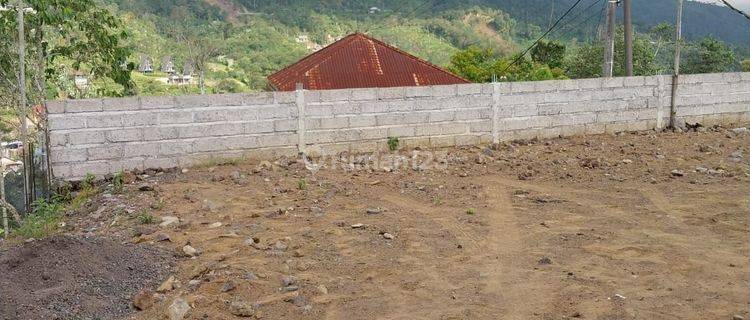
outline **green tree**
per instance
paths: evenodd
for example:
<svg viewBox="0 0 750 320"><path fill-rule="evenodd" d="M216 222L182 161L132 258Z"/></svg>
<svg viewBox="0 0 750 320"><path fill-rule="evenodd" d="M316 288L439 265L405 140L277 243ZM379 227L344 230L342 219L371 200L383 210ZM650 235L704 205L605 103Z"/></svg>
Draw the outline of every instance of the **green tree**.
<svg viewBox="0 0 750 320"><path fill-rule="evenodd" d="M750 72L750 59L746 59L741 63L741 67L743 72Z"/></svg>
<svg viewBox="0 0 750 320"><path fill-rule="evenodd" d="M448 70L474 82L490 82L496 79L500 81L535 81L557 79L565 79L566 77L562 69L556 68L551 68L545 64L537 63L530 60L525 57L515 59L518 57L498 57L494 55L491 49L481 49L477 47L471 47L455 54L451 60Z"/></svg>
<svg viewBox="0 0 750 320"><path fill-rule="evenodd" d="M27 83L31 84L28 94L30 103L38 103L48 98L55 98L70 81L73 74L80 73L87 76L95 84L104 83L113 84L94 88L100 95L128 95L133 93L134 87L129 74L135 65L127 63L127 59L131 53L130 49L121 43L128 35L121 30L120 21L106 9L101 7L93 0L25 0L24 4L35 12L25 15L27 51ZM0 12L0 38L7 40L0 42L0 76L2 84L12 92L17 92L18 74L17 50L14 39L18 39L17 28L17 15L12 11ZM12 4L7 0L0 0L0 5L6 6Z"/></svg>
<svg viewBox="0 0 750 320"><path fill-rule="evenodd" d="M492 49L482 49L476 46L472 46L464 50L457 52L451 59L450 64L447 69L452 72L465 78L473 82L488 82L492 80L493 73L494 69L495 59Z"/></svg>
<svg viewBox="0 0 750 320"><path fill-rule="evenodd" d="M690 46L684 61L681 65L683 72L689 74L705 73L724 72L731 71L735 63L735 56L733 51L724 43L711 37L707 37L700 40Z"/></svg>
<svg viewBox="0 0 750 320"><path fill-rule="evenodd" d="M547 65L551 68L559 68L563 67L566 49L565 45L554 41L540 41L531 51L531 57L534 62Z"/></svg>
<svg viewBox="0 0 750 320"><path fill-rule="evenodd" d="M602 76L602 62L604 54L604 48L602 44L597 42L587 44L581 47L571 56L567 60L565 64L566 74L572 78L589 78ZM633 53L634 75L651 75L657 73L658 68L655 62L655 48L650 37L639 33L634 34ZM616 36L613 75L618 76L625 76L625 71L624 33L623 28L619 28Z"/></svg>

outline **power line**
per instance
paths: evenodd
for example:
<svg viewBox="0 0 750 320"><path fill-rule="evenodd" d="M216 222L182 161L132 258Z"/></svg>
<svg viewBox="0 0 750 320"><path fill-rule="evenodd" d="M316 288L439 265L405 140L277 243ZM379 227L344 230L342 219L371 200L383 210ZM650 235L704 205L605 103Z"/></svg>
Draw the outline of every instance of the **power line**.
<svg viewBox="0 0 750 320"><path fill-rule="evenodd" d="M578 1L566 11L555 23L551 28L540 37L530 46L520 54L517 57L512 63L502 70L503 73L511 67L517 63L534 47L543 39L556 28L559 23L575 8L583 1L581 0L576 0Z"/></svg>
<svg viewBox="0 0 750 320"><path fill-rule="evenodd" d="M576 15L570 19L565 23L558 29L552 32L554 33L563 30L565 30L567 26L568 26L579 18L580 16L593 7L593 6L602 1L603 0L595 0L595 1L581 11Z"/></svg>
<svg viewBox="0 0 750 320"><path fill-rule="evenodd" d="M601 9L596 11L592 14L587 17L583 20L570 28L568 28L568 31L555 37L555 39L560 39L574 32L584 25L590 21L595 17L599 16L599 22L597 26L597 30L599 25L601 24L601 19L603 16L604 12L606 8L606 1L605 4ZM564 28L559 28L560 31L566 29Z"/></svg>
<svg viewBox="0 0 750 320"><path fill-rule="evenodd" d="M728 1L724 0L719 0L722 2L728 7L732 10L742 15L749 20L750 20L750 15L740 10L729 3Z"/></svg>

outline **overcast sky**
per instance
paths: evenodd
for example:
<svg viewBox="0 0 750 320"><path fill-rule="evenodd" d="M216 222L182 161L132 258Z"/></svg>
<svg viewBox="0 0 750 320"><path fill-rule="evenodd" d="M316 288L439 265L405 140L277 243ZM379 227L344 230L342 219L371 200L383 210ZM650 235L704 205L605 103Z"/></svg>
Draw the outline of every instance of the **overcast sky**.
<svg viewBox="0 0 750 320"><path fill-rule="evenodd" d="M727 0L728 2L734 6L743 10L747 10L750 11L750 0ZM698 1L710 3L721 3L721 1L715 0L696 0Z"/></svg>

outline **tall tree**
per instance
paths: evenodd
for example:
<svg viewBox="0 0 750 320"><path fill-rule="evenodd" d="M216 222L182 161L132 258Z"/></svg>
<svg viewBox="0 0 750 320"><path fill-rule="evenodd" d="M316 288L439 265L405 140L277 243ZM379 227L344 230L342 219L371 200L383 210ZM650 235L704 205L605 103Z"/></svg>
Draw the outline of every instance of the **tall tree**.
<svg viewBox="0 0 750 320"><path fill-rule="evenodd" d="M604 49L602 43L590 43L581 47L571 56L567 60L565 64L566 74L572 78L589 78L602 76L601 59ZM635 32L634 37L633 59L634 61L634 75L648 75L655 74L657 70L657 66L655 62L655 48L649 36ZM615 49L614 70L613 75L618 76L624 76L625 72L624 59L625 55L624 44L624 32L623 28L619 28L616 36Z"/></svg>
<svg viewBox="0 0 750 320"><path fill-rule="evenodd" d="M681 66L684 72L689 74L702 73L727 72L733 69L735 62L735 56L733 51L724 43L716 39L708 37L700 40L690 46L685 59Z"/></svg>
<svg viewBox="0 0 750 320"><path fill-rule="evenodd" d="M537 63L545 64L552 68L560 68L563 66L566 49L565 45L554 41L540 41L531 51L532 60Z"/></svg>

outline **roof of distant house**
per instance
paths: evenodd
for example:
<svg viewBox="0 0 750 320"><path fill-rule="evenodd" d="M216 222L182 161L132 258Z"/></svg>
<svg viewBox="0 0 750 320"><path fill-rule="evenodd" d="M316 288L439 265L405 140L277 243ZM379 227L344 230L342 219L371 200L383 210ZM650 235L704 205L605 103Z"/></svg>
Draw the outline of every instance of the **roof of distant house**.
<svg viewBox="0 0 750 320"><path fill-rule="evenodd" d="M302 83L305 89L312 90L321 90L357 88L419 86L461 84L470 82L428 62L381 41L360 33L354 33L314 53L268 77L270 85L274 90L283 91L294 91L297 83Z"/></svg>

